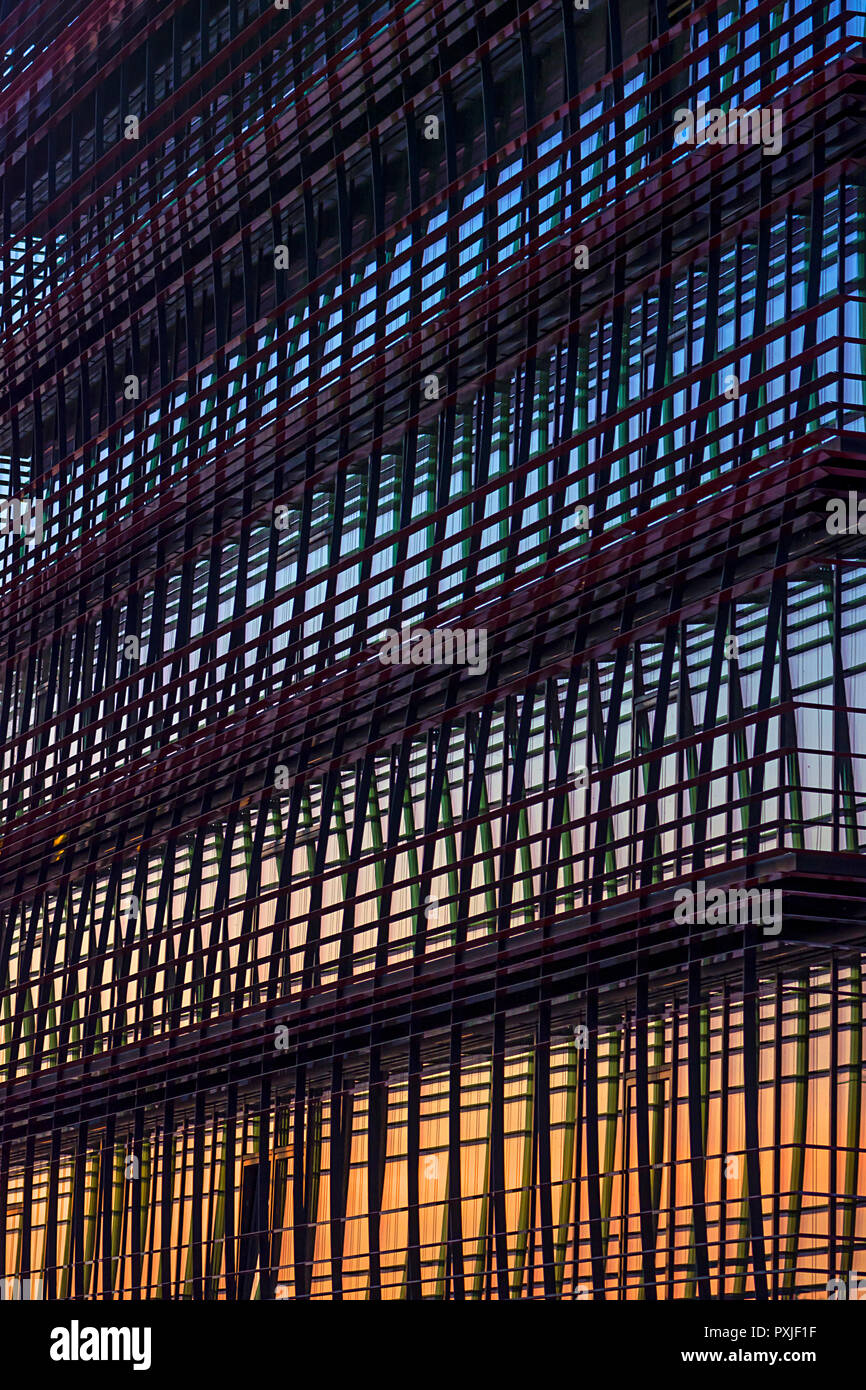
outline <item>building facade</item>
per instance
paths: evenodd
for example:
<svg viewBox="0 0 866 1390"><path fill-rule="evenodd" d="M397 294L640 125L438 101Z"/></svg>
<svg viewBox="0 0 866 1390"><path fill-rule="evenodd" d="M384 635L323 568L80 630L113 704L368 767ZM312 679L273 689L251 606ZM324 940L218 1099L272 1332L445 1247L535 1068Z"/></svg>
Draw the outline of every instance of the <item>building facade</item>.
<svg viewBox="0 0 866 1390"><path fill-rule="evenodd" d="M866 1237L863 954L866 949L866 553L859 523L866 449L866 194L863 157L866 5L812 0L536 0L387 0L383 4L246 0L8 4L0 8L2 200L0 402L0 797L0 1277L7 1297L213 1299L519 1299L820 1298L857 1268Z"/></svg>

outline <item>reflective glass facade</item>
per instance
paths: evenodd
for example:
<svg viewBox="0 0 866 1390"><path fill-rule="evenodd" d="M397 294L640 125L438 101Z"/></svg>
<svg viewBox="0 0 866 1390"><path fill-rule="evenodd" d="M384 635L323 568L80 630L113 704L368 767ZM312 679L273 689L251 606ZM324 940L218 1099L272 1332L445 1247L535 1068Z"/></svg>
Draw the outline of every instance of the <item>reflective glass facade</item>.
<svg viewBox="0 0 866 1390"><path fill-rule="evenodd" d="M866 548L857 526L858 484L866 464L866 186L863 166L866 3L627 0L349 4L44 4L0 7L2 203L0 405L0 1181L0 1277L27 1279L48 1298L822 1298L863 1249L863 954L866 949ZM683 111L764 112L733 139L682 141ZM773 897L774 917L705 908L716 889Z"/></svg>

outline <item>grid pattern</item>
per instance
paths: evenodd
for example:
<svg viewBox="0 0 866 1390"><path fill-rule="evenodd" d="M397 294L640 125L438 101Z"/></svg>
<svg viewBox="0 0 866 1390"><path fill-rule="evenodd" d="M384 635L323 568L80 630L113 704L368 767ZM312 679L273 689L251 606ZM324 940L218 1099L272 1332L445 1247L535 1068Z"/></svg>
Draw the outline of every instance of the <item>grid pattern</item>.
<svg viewBox="0 0 866 1390"><path fill-rule="evenodd" d="M866 5L831 3L559 3L169 4L150 15L122 0L70 9L47 0L33 14L1 9L0 495L19 509L0 536L0 1225L0 1276L40 1277L48 1297L788 1297L822 1293L860 1249L862 855L866 821L866 649L862 539L828 529L827 503L856 491L866 457L866 196L863 159ZM675 923L674 891L704 881L780 890L786 909L779 939L751 924ZM679 145L675 112L701 103L777 110L782 147ZM383 637L404 628L485 634L483 663L383 664Z"/></svg>

